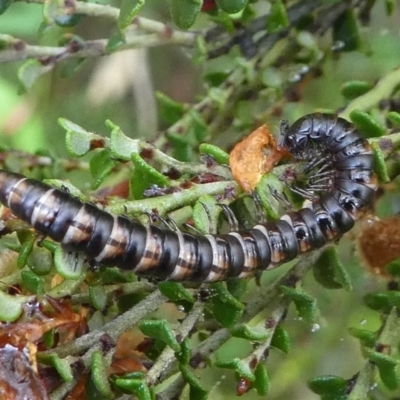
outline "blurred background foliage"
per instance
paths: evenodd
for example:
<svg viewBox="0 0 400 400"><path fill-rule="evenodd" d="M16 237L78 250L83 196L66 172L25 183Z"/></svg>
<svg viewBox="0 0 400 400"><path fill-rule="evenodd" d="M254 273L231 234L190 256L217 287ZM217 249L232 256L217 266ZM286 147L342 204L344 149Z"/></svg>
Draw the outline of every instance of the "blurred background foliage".
<svg viewBox="0 0 400 400"><path fill-rule="evenodd" d="M251 1L245 11L232 15L223 12L210 2L214 9L200 11L189 30L200 37L215 24L228 30L227 40L241 27L274 10L277 29L270 28L270 35L289 29L265 54L248 55L235 45L213 59L207 59L207 47L215 43L197 43L184 47L171 43L121 51L117 47L105 57L88 57L75 73L77 65L62 61L28 87L23 72L26 60L11 59L5 63L0 50L0 121L1 147L49 155L56 160L67 157L64 129L57 122L59 116L68 119L90 131L108 136L105 120L110 119L122 129L127 136L154 142L162 150L173 153L184 161L196 161L198 145L204 139L228 151L241 138L263 123L267 123L276 135L279 130L279 121L283 118L293 121L304 114L323 110L337 112L344 109L355 96L353 92L347 93L343 86L350 81L362 81L366 93L393 71L400 68L399 1L314 1L313 12L298 21L297 29L285 21L285 10L299 3L292 1ZM316 283L310 273L303 279L304 290L318 301L319 314L314 323L305 322L291 305L283 325L292 340L290 353L271 351L266 361L271 383L268 399L332 399L347 398L345 394L317 395L307 387L307 381L318 375L336 375L349 379L365 367L366 359L360 349L360 341L347 333L349 326L376 332L382 324L382 315L366 306L363 298L368 293L386 289L388 278L372 273L359 263L360 258L355 249L357 230L340 244L340 258L350 275L353 291L329 290ZM15 2L6 9L3 1L4 12L0 17L0 30L3 50L7 51L11 42L9 35L31 45L58 46L62 39L74 37L84 40L108 39L118 33L115 19L84 14L75 26L65 27L49 22L42 2ZM182 105L185 113L205 98L215 98L216 110L210 121L198 110L203 119L200 125L206 127L199 140L189 139L190 153L179 153L176 139L169 142L165 140L165 132L177 135L182 132L170 130L170 126L178 120L169 114L161 118L166 103L156 99L155 92L162 93ZM194 373L211 392L211 399L231 399L236 391L236 380L233 370L212 367L202 370L197 368ZM171 17L170 2L181 7L197 1L182 0L169 2L146 2L138 15L164 24L181 32L178 19ZM374 104L363 109L388 129L397 130L385 117L389 111L400 111L399 93L394 90L380 99L378 93ZM218 349L216 357L220 360L243 358L254 348L248 339L231 338ZM380 217L397 214L400 210L397 184L395 180L384 191L375 211ZM64 169L55 169L43 175L69 179L87 191L91 183L87 171L69 173ZM310 21L325 7L342 8L341 19L329 21L330 12L326 12L326 28L322 25L324 12L316 19L323 34L307 31ZM389 391L378 376L368 395L373 399L394 399L400 396L400 390ZM215 83L236 75L247 76L225 100L223 89ZM264 274L261 280L262 288L286 273L289 266ZM244 299L245 303L257 289L253 280ZM342 23L345 10L354 18L352 23ZM243 397L247 399L261 398L256 391L252 390ZM56 1L48 1L46 5L61 9L65 6ZM98 3L119 8L119 1L103 1ZM251 61L258 58L265 68L255 68ZM276 61L269 64L268 57Z"/></svg>

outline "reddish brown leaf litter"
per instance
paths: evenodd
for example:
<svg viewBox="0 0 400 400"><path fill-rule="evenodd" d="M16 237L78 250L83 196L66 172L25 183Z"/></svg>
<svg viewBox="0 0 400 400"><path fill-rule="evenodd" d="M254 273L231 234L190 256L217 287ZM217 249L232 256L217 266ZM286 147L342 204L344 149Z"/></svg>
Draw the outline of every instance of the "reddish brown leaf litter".
<svg viewBox="0 0 400 400"><path fill-rule="evenodd" d="M377 274L383 275L387 274L385 267L388 263L397 259L400 257L400 216L394 215L381 220L376 220L370 219L364 223L358 242L358 248L363 261L368 268L373 272Z"/></svg>

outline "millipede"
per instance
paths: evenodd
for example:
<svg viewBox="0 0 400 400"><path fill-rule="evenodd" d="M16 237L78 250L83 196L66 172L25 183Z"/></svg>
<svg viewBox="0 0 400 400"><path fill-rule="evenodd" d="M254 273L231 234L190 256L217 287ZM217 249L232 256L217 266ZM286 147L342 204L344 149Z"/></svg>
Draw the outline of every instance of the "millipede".
<svg viewBox="0 0 400 400"><path fill-rule="evenodd" d="M296 189L309 200L304 208L288 212L278 220L256 225L250 229L233 231L219 235L188 233L152 225L146 226L120 215L113 215L89 203L83 202L64 191L18 174L0 170L0 202L11 210L14 215L29 224L38 232L61 244L67 251L82 252L89 259L99 264L133 271L137 274L167 280L208 282L224 280L233 277L243 278L251 276L257 271L270 270L303 254L336 240L352 228L356 220L372 206L377 185L373 169L373 153L367 141L350 122L333 114L314 113L304 116L290 126L286 123L281 124L280 145L286 147L295 159L306 163L305 171L310 175L307 189Z"/></svg>

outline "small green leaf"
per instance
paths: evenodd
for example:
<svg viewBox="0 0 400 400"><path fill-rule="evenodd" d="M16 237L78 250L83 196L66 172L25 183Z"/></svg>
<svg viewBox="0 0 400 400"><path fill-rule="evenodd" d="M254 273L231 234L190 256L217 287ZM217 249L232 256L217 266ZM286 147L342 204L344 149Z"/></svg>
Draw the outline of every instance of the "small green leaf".
<svg viewBox="0 0 400 400"><path fill-rule="evenodd" d="M129 392L134 394L140 400L154 400L150 389L144 380L145 379L116 379L115 384L121 389Z"/></svg>
<svg viewBox="0 0 400 400"><path fill-rule="evenodd" d="M337 251L336 246L330 246L322 253L316 262L313 267L313 272L315 280L325 287L330 289L343 288L349 292L352 288L350 278L346 270L341 262L340 262Z"/></svg>
<svg viewBox="0 0 400 400"><path fill-rule="evenodd" d="M340 18L336 19L333 29L333 38L335 42L338 42L344 44L340 51L354 51L359 47L361 42L361 38L359 30L357 17L354 9L349 9L342 14Z"/></svg>
<svg viewBox="0 0 400 400"><path fill-rule="evenodd" d="M96 387L101 395L103 399L113 398L112 391L108 379L108 374L107 370L109 366L107 364L101 351L96 349L93 353L91 357L91 377Z"/></svg>
<svg viewBox="0 0 400 400"><path fill-rule="evenodd" d="M272 67L267 67L269 68L264 68L261 74L260 78L265 86L278 89L279 91L282 87L284 79L282 75L282 73L279 69Z"/></svg>
<svg viewBox="0 0 400 400"><path fill-rule="evenodd" d="M345 394L348 384L347 380L343 379L343 378L331 375L323 375L325 376L320 376L312 379L308 381L308 387L315 393L321 395L326 395L333 394L340 395Z"/></svg>
<svg viewBox="0 0 400 400"><path fill-rule="evenodd" d="M123 378L126 379L141 379L145 378L146 374L144 372L138 371L131 371L133 372L128 372L123 375Z"/></svg>
<svg viewBox="0 0 400 400"><path fill-rule="evenodd" d="M134 172L131 176L131 181L130 188L131 192L135 199L142 198L144 190L148 188L151 184L155 184L159 186L171 186L168 178L159 172L154 168L143 160L143 159L140 155L136 153L131 153L131 159L135 168Z"/></svg>
<svg viewBox="0 0 400 400"><path fill-rule="evenodd" d="M108 120L107 119L106 124L109 129L111 129L110 144L110 149L114 157L125 161L129 161L133 153L140 153L140 141L127 137L122 131L119 126L115 125L112 121Z"/></svg>
<svg viewBox="0 0 400 400"><path fill-rule="evenodd" d="M213 307L212 308L213 314L216 320L223 326L227 328L231 327L239 321L242 316L243 311L234 306L230 304L223 303L219 298L213 298L212 303Z"/></svg>
<svg viewBox="0 0 400 400"><path fill-rule="evenodd" d="M211 285L213 291L216 295L212 299L212 309L214 316L221 325L225 327L231 327L239 321L242 315L244 309L244 305L231 295L222 281Z"/></svg>
<svg viewBox="0 0 400 400"><path fill-rule="evenodd" d="M385 161L385 156L382 150L377 142L373 142L375 143L371 143L371 148L373 149L374 163L374 169L377 174L379 182L385 183L390 182L390 179Z"/></svg>
<svg viewBox="0 0 400 400"><path fill-rule="evenodd" d="M189 29L193 25L195 21L197 16L201 10L203 0L169 0L170 7L170 11L173 21L178 28L183 29Z"/></svg>
<svg viewBox="0 0 400 400"><path fill-rule="evenodd" d="M216 282L211 285L211 289L216 296L213 298L219 298L223 303L228 304L238 309L239 310L244 310L245 307L244 304L237 300L229 291L227 287L225 282Z"/></svg>
<svg viewBox="0 0 400 400"><path fill-rule="evenodd" d="M398 291L390 291L387 293L390 304L398 309L400 309L400 292Z"/></svg>
<svg viewBox="0 0 400 400"><path fill-rule="evenodd" d="M199 149L200 153L209 155L215 159L219 164L224 165L229 165L229 154L224 151L220 148L214 145L206 143L202 143L201 145L200 143Z"/></svg>
<svg viewBox="0 0 400 400"><path fill-rule="evenodd" d="M394 390L398 389L400 384L398 367L384 366L379 367L379 364L378 366L380 377L385 386L390 390Z"/></svg>
<svg viewBox="0 0 400 400"><path fill-rule="evenodd" d="M104 181L106 177L107 177L117 164L117 163L112 157L112 152L108 149L103 149L100 151L95 153L92 157L90 161L90 171L93 177L93 181L91 187L94 190L98 188Z"/></svg>
<svg viewBox="0 0 400 400"><path fill-rule="evenodd" d="M106 308L107 302L107 294L103 286L90 286L89 289L89 295L90 301L94 308L100 311L104 310Z"/></svg>
<svg viewBox="0 0 400 400"><path fill-rule="evenodd" d="M229 92L219 87L212 87L214 88L210 88L208 92L208 96L213 100L218 108L223 109L226 105L228 100L229 94L230 96Z"/></svg>
<svg viewBox="0 0 400 400"><path fill-rule="evenodd" d="M0 0L0 15L4 13L10 6L13 2L13 0Z"/></svg>
<svg viewBox="0 0 400 400"><path fill-rule="evenodd" d="M250 381L250 382L254 382L256 378L254 374L249 366L248 362L242 360L238 358L234 358L233 360L227 361L219 361L215 362L215 365L220 368L232 369L233 370L242 378L244 378Z"/></svg>
<svg viewBox="0 0 400 400"><path fill-rule="evenodd" d="M269 33L273 33L281 31L289 26L289 20L286 8L284 4L281 0L277 0L272 3L271 10L267 17L266 22L266 27Z"/></svg>
<svg viewBox="0 0 400 400"><path fill-rule="evenodd" d="M203 76L204 80L211 86L216 87L220 86L227 78L229 75L227 71L209 71L211 72L206 72Z"/></svg>
<svg viewBox="0 0 400 400"><path fill-rule="evenodd" d="M256 390L259 396L265 396L268 394L270 387L270 381L266 367L264 363L260 362L259 362L254 372L255 377L255 381L253 382L253 386Z"/></svg>
<svg viewBox="0 0 400 400"><path fill-rule="evenodd" d="M188 113L191 119L191 122L189 130L189 135L193 136L197 141L197 142L201 142L202 141L206 138L208 131L208 126L202 115L197 111L193 109L191 109Z"/></svg>
<svg viewBox="0 0 400 400"><path fill-rule="evenodd" d="M393 13L395 5L395 1L393 0L385 0L385 2L386 12L388 16L391 16Z"/></svg>
<svg viewBox="0 0 400 400"><path fill-rule="evenodd" d="M364 81L354 80L355 81L351 81L344 83L341 87L341 93L346 99L351 100L360 96L364 94L369 91L372 87L372 85L368 82Z"/></svg>
<svg viewBox="0 0 400 400"><path fill-rule="evenodd" d="M67 279L79 279L83 273L83 268L86 258L83 254L79 253L72 253L63 249L60 245L54 252L54 264L57 271L61 276Z"/></svg>
<svg viewBox="0 0 400 400"><path fill-rule="evenodd" d="M389 113L388 111L387 117L392 123L392 124L396 126L400 126L400 113L394 111L390 111Z"/></svg>
<svg viewBox="0 0 400 400"><path fill-rule="evenodd" d="M41 245L44 249L45 248L53 254L59 246L59 244L54 242L53 241L44 239L44 240L41 241Z"/></svg>
<svg viewBox="0 0 400 400"><path fill-rule="evenodd" d="M12 322L18 319L22 312L23 305L31 299L27 296L9 295L0 290L0 321L5 322Z"/></svg>
<svg viewBox="0 0 400 400"><path fill-rule="evenodd" d="M316 300L311 296L303 291L285 286L281 286L281 291L286 295L291 298L295 305L299 315L302 318L307 322L313 322L317 315L318 310L316 304Z"/></svg>
<svg viewBox="0 0 400 400"><path fill-rule="evenodd" d="M172 349L176 352L181 350L180 346L175 337L174 333L166 320L146 320L141 322L139 327L142 332L146 335L157 339L162 341L168 345Z"/></svg>
<svg viewBox="0 0 400 400"><path fill-rule="evenodd" d="M393 390L397 389L399 387L400 379L398 372L398 360L395 358L385 354L369 349L364 348L364 352L365 356L369 358L373 362L377 365L379 371L380 377L382 381L388 389Z"/></svg>
<svg viewBox="0 0 400 400"><path fill-rule="evenodd" d="M282 193L283 187L282 183L277 176L271 173L263 175L263 176L257 185L256 192L260 200L263 207L266 212L268 217L275 220L280 217L280 205L278 200L272 195L272 191L276 190L278 193Z"/></svg>
<svg viewBox="0 0 400 400"><path fill-rule="evenodd" d="M178 282L158 282L158 288L162 294L169 298L172 301L178 301L185 300L191 303L195 303L195 300L191 294L188 290L184 288L182 284Z"/></svg>
<svg viewBox="0 0 400 400"><path fill-rule="evenodd" d="M158 102L158 109L160 117L163 121L171 125L178 121L183 115L185 111L185 106L181 103L174 100L168 96L161 92L157 91L155 94Z"/></svg>
<svg viewBox="0 0 400 400"><path fill-rule="evenodd" d="M55 329L50 329L43 334L43 341L46 349L50 349L56 346L55 333Z"/></svg>
<svg viewBox="0 0 400 400"><path fill-rule="evenodd" d="M123 30L129 26L132 22L134 18L142 8L146 2L143 0L122 0L120 8L120 11L117 22L119 29Z"/></svg>
<svg viewBox="0 0 400 400"><path fill-rule="evenodd" d="M45 354L41 352L38 355L38 361L43 364L53 366L56 370L62 379L66 382L71 382L73 379L73 373L70 364L67 359L62 359L55 353L47 353Z"/></svg>
<svg viewBox="0 0 400 400"><path fill-rule="evenodd" d="M275 329L275 331L271 341L271 346L276 348L279 349L286 354L288 354L290 350L291 345L290 340L290 336L288 332L280 325L278 325Z"/></svg>
<svg viewBox="0 0 400 400"><path fill-rule="evenodd" d="M400 258L397 259L389 263L385 266L386 271L391 275L394 276L400 276Z"/></svg>
<svg viewBox="0 0 400 400"><path fill-rule="evenodd" d="M266 339L270 336L270 332L269 331L265 326L261 326L251 327L245 324L240 324L242 325L236 326L231 330L231 332L232 336L246 339L252 341L261 341Z"/></svg>
<svg viewBox="0 0 400 400"><path fill-rule="evenodd" d="M103 138L87 131L78 125L68 120L63 118L59 118L58 122L66 131L66 147L68 152L71 157L80 157L86 154L90 151L92 141L102 140Z"/></svg>
<svg viewBox="0 0 400 400"><path fill-rule="evenodd" d="M379 137L385 135L386 131L385 127L381 125L372 117L367 113L363 111L359 110L353 110L350 114L350 119L366 138Z"/></svg>
<svg viewBox="0 0 400 400"><path fill-rule="evenodd" d="M237 299L239 299L246 293L247 293L248 280L242 279L230 279L226 281L226 285L228 290L231 295Z"/></svg>
<svg viewBox="0 0 400 400"><path fill-rule="evenodd" d="M118 50L123 46L126 44L126 39L124 34L122 31L118 30L117 32L112 35L109 39L105 49L107 53L111 53Z"/></svg>
<svg viewBox="0 0 400 400"><path fill-rule="evenodd" d="M181 349L177 352L175 352L175 356L181 365L186 365L189 363L191 354L191 351L188 340L186 339L182 341L181 345Z"/></svg>
<svg viewBox="0 0 400 400"><path fill-rule="evenodd" d="M45 275L49 273L53 265L53 258L51 252L45 248L41 247L35 246L29 256L27 260L27 264L30 269L37 275Z"/></svg>
<svg viewBox="0 0 400 400"><path fill-rule="evenodd" d="M220 8L225 12L229 14L235 14L243 10L247 4L249 0L216 0L216 2L219 8Z"/></svg>
<svg viewBox="0 0 400 400"><path fill-rule="evenodd" d="M133 273L131 276L126 273L126 271L122 272L120 269L116 268L106 268L103 272L102 270L101 279L101 283L105 285L111 284L124 283L131 282L136 280L136 277Z"/></svg>
<svg viewBox="0 0 400 400"><path fill-rule="evenodd" d="M26 232L26 236L22 241L21 238L21 233L18 235L21 242L21 249L18 256L17 263L17 267L21 269L26 265L28 258L32 251L37 238L37 236L32 232Z"/></svg>
<svg viewBox="0 0 400 400"><path fill-rule="evenodd" d="M208 397L208 391L201 385L199 381L195 376L189 369L187 366L183 365L179 365L179 368L185 381L189 384L190 388L190 392L189 396L190 400L206 400Z"/></svg>
<svg viewBox="0 0 400 400"><path fill-rule="evenodd" d="M176 133L169 132L165 135L170 142L173 148L172 156L178 160L183 161L188 161L192 160L193 156L193 150L192 145L187 137Z"/></svg>
<svg viewBox="0 0 400 400"><path fill-rule="evenodd" d="M38 60L30 59L21 66L18 71L18 76L19 80L22 85L22 89L21 92L25 92L32 88L35 83L40 77L53 69L55 64L50 62L46 65L41 64Z"/></svg>
<svg viewBox="0 0 400 400"><path fill-rule="evenodd" d="M372 309L377 311L381 311L386 314L388 314L392 308L392 306L389 300L388 295L387 293L370 293L365 296L364 296L363 300L366 306Z"/></svg>
<svg viewBox="0 0 400 400"><path fill-rule="evenodd" d="M349 329L349 333L356 338L360 340L363 346L371 347L375 347L376 343L376 335L375 333L365 329L353 328L354 327L350 328Z"/></svg>
<svg viewBox="0 0 400 400"><path fill-rule="evenodd" d="M43 283L41 278L37 275L31 271L27 271L23 270L25 271L21 271L21 278L23 286L30 292L31 292L37 295L40 295L44 293Z"/></svg>
<svg viewBox="0 0 400 400"><path fill-rule="evenodd" d="M218 224L218 218L223 209L218 204L216 200L213 196L207 195L202 195L196 202L193 208L193 219L196 229L200 230L203 234L207 234L216 232Z"/></svg>

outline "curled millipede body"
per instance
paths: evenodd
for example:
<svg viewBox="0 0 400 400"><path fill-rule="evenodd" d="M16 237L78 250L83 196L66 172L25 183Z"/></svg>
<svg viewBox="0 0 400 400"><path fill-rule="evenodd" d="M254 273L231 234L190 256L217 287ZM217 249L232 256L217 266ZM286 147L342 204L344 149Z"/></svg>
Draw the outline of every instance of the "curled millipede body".
<svg viewBox="0 0 400 400"><path fill-rule="evenodd" d="M373 155L368 143L350 122L331 114L311 114L301 118L290 127L282 126L281 142L297 159L307 161L314 174L310 180L309 193L319 192L319 196L313 195L307 207L283 215L279 220L257 225L248 230L230 232L223 235L211 235L191 234L150 225L146 227L123 216L114 216L89 203L84 203L65 192L24 176L0 170L0 202L11 209L14 215L33 226L35 230L62 244L67 250L84 253L87 257L103 265L115 266L141 275L176 281L196 281L207 282L223 280L232 277L246 278L261 270L269 270L340 237L352 228L356 219L372 205L376 188L375 176L373 172Z"/></svg>

